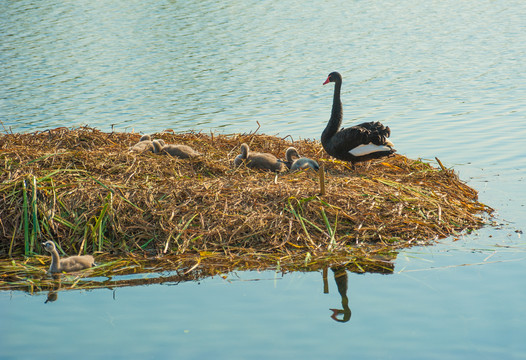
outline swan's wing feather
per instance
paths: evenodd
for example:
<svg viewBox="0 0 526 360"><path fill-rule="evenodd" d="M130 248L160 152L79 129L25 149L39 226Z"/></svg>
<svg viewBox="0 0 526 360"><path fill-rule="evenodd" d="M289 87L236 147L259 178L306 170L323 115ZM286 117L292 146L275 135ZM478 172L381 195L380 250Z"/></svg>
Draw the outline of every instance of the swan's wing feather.
<svg viewBox="0 0 526 360"><path fill-rule="evenodd" d="M381 123L377 121L373 121L371 122L365 122L358 125L355 126L357 126L370 131L373 132L377 132L387 137L391 136L390 135L390 130L388 126L387 127L385 126Z"/></svg>
<svg viewBox="0 0 526 360"><path fill-rule="evenodd" d="M329 142L324 144L324 146L328 153L338 158L347 159L351 156L355 158L358 157L373 157L377 154L392 153L393 151L391 142L387 140L390 134L390 129L379 122L367 122L350 127L342 129L332 136Z"/></svg>
<svg viewBox="0 0 526 360"><path fill-rule="evenodd" d="M368 131L358 126L354 126L339 131L335 134L331 140L335 150L338 152L347 152L354 148L363 144L367 140L368 136Z"/></svg>
<svg viewBox="0 0 526 360"><path fill-rule="evenodd" d="M392 152L396 151L394 150L389 146L385 145L378 145L371 143L367 144L364 144L359 146L355 148L350 151L351 155L358 157L361 157L375 153L384 152Z"/></svg>
<svg viewBox="0 0 526 360"><path fill-rule="evenodd" d="M364 139L364 143L368 143L371 142L377 145L385 145L388 137L390 136L390 128L383 125L382 123L373 121L374 122L366 122L355 126L362 129L368 133L367 139Z"/></svg>

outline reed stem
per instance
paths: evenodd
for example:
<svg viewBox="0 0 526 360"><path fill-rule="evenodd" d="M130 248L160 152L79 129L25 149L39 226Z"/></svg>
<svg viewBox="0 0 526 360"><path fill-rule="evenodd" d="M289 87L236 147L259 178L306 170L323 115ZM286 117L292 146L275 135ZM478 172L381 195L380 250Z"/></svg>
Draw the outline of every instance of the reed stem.
<svg viewBox="0 0 526 360"><path fill-rule="evenodd" d="M33 223L33 229L31 235L30 253L34 253L35 251L35 246L36 240L40 233L40 228L38 219L37 204L37 194L36 177L33 176L32 193L32 198L31 203Z"/></svg>
<svg viewBox="0 0 526 360"><path fill-rule="evenodd" d="M29 220L28 207L27 188L26 181L25 179L22 181L23 185L23 216L24 238L24 253L26 256L29 255L30 250L29 239Z"/></svg>
<svg viewBox="0 0 526 360"><path fill-rule="evenodd" d="M318 173L319 173L320 194L322 196L324 196L326 192L325 191L325 166L323 162L322 162L319 169Z"/></svg>

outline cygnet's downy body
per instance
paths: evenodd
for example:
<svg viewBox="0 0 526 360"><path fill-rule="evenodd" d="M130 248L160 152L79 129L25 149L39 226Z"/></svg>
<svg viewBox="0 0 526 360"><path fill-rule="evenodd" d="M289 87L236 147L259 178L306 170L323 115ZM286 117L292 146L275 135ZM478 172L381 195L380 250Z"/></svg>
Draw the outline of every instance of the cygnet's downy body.
<svg viewBox="0 0 526 360"><path fill-rule="evenodd" d="M94 260L93 256L89 255L77 256L72 256L67 258L61 259L59 255L54 242L50 241L46 241L46 242L42 244L46 250L51 253L52 259L50 267L48 271L50 273L70 272L79 271L94 266Z"/></svg>
<svg viewBox="0 0 526 360"><path fill-rule="evenodd" d="M163 144L165 143L155 139L152 143L154 148L154 153L159 154L167 154L179 158L183 159L194 158L202 155L201 154L189 146L185 145Z"/></svg>
<svg viewBox="0 0 526 360"><path fill-rule="evenodd" d="M318 172L319 168L318 163L314 160L300 156L296 149L293 147L289 147L286 151L286 162L285 162L291 171L303 170L312 169Z"/></svg>
<svg viewBox="0 0 526 360"><path fill-rule="evenodd" d="M129 148L129 151L141 153L145 151L149 151L154 152L154 148L151 139L150 135L143 135L138 143Z"/></svg>
<svg viewBox="0 0 526 360"><path fill-rule="evenodd" d="M247 144L243 143L241 146L241 154L237 156L234 160L234 166L236 167L240 166L244 162L248 168L252 168L271 171L276 172L281 172L286 170L287 166L281 161L277 159L274 155L267 153L251 152Z"/></svg>

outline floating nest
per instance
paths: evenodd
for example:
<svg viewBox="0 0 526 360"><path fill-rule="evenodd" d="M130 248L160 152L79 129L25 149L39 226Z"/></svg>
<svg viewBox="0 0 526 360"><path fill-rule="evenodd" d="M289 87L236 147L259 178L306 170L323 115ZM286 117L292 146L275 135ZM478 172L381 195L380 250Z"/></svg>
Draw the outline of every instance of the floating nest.
<svg viewBox="0 0 526 360"><path fill-rule="evenodd" d="M201 158L186 160L146 152L138 154L127 150L141 138L135 133L102 132L93 128L84 127L76 129L61 128L28 134L7 134L0 137L0 256L41 254L40 242L53 239L66 253L146 253L150 255L219 252L229 256L250 252L288 255L307 252L313 255L366 246L386 246L394 248L423 243L484 225L482 214L492 210L477 201L477 192L459 180L454 171L399 155L358 165L353 171L348 163L328 159L319 142L312 140L296 140L252 133L248 134L220 135L191 132L182 134L167 131L153 135L169 143L187 144L204 154ZM272 153L283 159L286 148L294 145L301 155L315 159L324 166L324 195L320 194L320 175L312 171L276 174L241 167L234 169L231 163L243 141L256 151Z"/></svg>

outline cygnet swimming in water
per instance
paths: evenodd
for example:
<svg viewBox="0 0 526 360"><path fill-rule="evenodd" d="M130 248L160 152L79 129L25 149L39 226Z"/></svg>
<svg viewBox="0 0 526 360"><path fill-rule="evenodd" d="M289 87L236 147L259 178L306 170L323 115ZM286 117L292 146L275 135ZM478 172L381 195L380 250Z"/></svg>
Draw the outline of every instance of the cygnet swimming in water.
<svg viewBox="0 0 526 360"><path fill-rule="evenodd" d="M252 168L277 172L285 171L287 168L285 164L281 161L277 159L274 155L266 153L251 152L248 145L244 142L241 146L241 154L237 156L234 160L234 166L236 167L240 166L245 161L246 166Z"/></svg>
<svg viewBox="0 0 526 360"><path fill-rule="evenodd" d="M72 256L67 258L61 259L60 258L54 242L50 241L47 241L42 244L47 251L51 253L52 259L50 267L48 271L49 273L72 272L82 270L94 266L94 260L93 256L89 255L77 256Z"/></svg>
<svg viewBox="0 0 526 360"><path fill-rule="evenodd" d="M292 171L311 169L318 171L319 167L318 163L314 160L300 156L296 148L290 146L286 151L286 161L285 163L290 169ZM296 160L293 159L295 156Z"/></svg>
<svg viewBox="0 0 526 360"><path fill-rule="evenodd" d="M153 153L162 154L166 154L183 159L194 158L202 155L189 146L183 145L164 144L164 141L155 140L152 142L154 149Z"/></svg>

